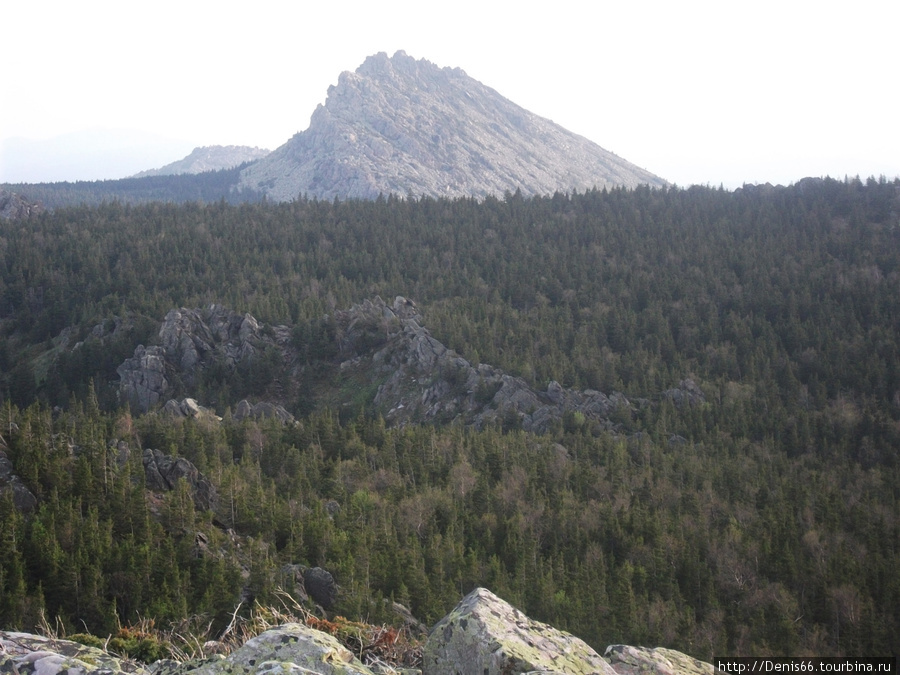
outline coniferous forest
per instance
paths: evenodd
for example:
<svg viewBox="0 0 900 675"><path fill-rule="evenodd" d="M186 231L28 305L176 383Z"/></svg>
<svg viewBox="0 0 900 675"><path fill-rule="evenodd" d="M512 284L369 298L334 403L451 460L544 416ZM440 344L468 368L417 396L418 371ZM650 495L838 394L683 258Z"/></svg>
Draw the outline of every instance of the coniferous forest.
<svg viewBox="0 0 900 675"><path fill-rule="evenodd" d="M143 617L165 624L199 616L224 627L240 602L274 602L289 564L322 566L341 586L334 613L375 622L392 620L383 600L392 598L431 624L475 586L486 586L531 616L581 636L597 649L616 642L671 647L706 660L716 655L898 655L900 646L900 180L805 180L786 188L615 190L566 195L446 200L386 197L373 201L296 201L289 203L107 203L58 209L28 220L0 222L0 447L38 502L32 511L17 510L8 491L0 501L0 627L29 630L44 617L101 635ZM233 418L229 391L203 392L222 421L139 415L118 401L116 368L139 344L152 345L161 319L172 308L220 304L273 325L306 326L374 295L414 298L433 336L474 363L489 363L544 389L552 379L567 387L620 393L646 403L615 420L615 431L596 432L574 418L543 436L504 426L486 429L425 425L391 428L364 407L351 417L305 399L293 408L297 424ZM141 457L145 448L188 459L214 485L222 506L217 513L199 508L185 483L166 493L147 492ZM659 394L690 377L705 394L702 405L679 407ZM102 348L91 347L90 332L127 316L129 326Z"/></svg>

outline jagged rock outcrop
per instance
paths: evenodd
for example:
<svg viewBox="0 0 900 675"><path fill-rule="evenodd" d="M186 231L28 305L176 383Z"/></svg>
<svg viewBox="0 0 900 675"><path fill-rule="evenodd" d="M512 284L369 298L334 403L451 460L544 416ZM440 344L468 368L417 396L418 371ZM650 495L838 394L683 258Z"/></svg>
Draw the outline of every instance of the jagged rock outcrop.
<svg viewBox="0 0 900 675"><path fill-rule="evenodd" d="M607 416L618 408L631 409L632 405L624 395L615 392L609 396L594 390L581 391L565 389L553 381L545 392L533 390L525 381L486 364L474 365L435 339L424 327L416 305L399 295L390 306L377 297L335 314L341 353L345 359L340 368L347 373L367 369L380 384L373 402L388 423L396 425L414 422L462 423L480 428L496 424L519 427L527 431L545 432L568 413L582 415L581 423L589 423L603 429L614 428Z"/></svg>
<svg viewBox="0 0 900 675"><path fill-rule="evenodd" d="M241 316L218 305L211 305L206 310L174 309L167 314L160 329L159 338L167 359L176 364L188 383L194 383L196 369L208 354L216 352L223 358L225 366L232 366L255 354L259 348L260 326L256 319L248 314Z"/></svg>
<svg viewBox="0 0 900 675"><path fill-rule="evenodd" d="M218 497L214 486L206 477L202 475L195 465L186 459L166 455L157 449L144 449L142 458L145 474L146 488L152 491L164 492L173 490L181 479L185 480L189 486L196 508L202 511L210 510L215 511L218 505Z"/></svg>
<svg viewBox="0 0 900 675"><path fill-rule="evenodd" d="M19 194L2 189L0 189L0 219L14 220L27 219L31 217L39 215L45 211L44 206L38 202L31 202Z"/></svg>
<svg viewBox="0 0 900 675"><path fill-rule="evenodd" d="M270 200L286 201L305 195L322 199L375 198L381 193L389 194L444 197L499 195L518 190L527 195L617 186L634 187L640 184L663 186L665 181L607 151L592 142L518 106L457 68L442 68L399 51L390 58L383 52L370 57L354 72L342 72L337 85L329 88L326 102L314 111L307 129L241 172L241 186L265 192Z"/></svg>
<svg viewBox="0 0 900 675"><path fill-rule="evenodd" d="M133 178L186 174L194 174L232 168L248 162L259 160L269 154L269 150L256 147L228 145L228 146L215 145L195 148L190 154L183 158L159 168L139 172Z"/></svg>
<svg viewBox="0 0 900 675"><path fill-rule="evenodd" d="M197 388L205 369L214 368L220 377L240 371L251 376L258 372L256 357L276 354L281 387L267 390L267 399L253 403L245 399L234 405L233 419L275 418L288 425L295 419L285 406L298 394L313 399L324 394L330 405L363 405L381 414L389 425L400 426L411 423L460 424L482 428L494 426L544 433L562 425L572 430L619 431L636 410L651 403L646 399L627 399L622 393L567 389L552 380L544 391L532 388L526 381L487 364L473 364L440 342L425 327L415 302L399 295L389 304L377 296L321 319L327 329L316 338L330 342L316 364L316 391L305 377L303 366L311 361L300 338L294 340L288 326L264 326L249 314L240 315L214 304L205 309L171 309L159 329L159 346L140 347L118 368L120 397L142 413L168 401L162 410L177 417L215 416L191 398L171 399L176 390L187 395ZM683 379L677 387L660 394L680 407L704 403L703 392L691 379ZM361 392L371 392L371 397L362 402Z"/></svg>
<svg viewBox="0 0 900 675"><path fill-rule="evenodd" d="M176 393L175 381L187 394L196 387L202 368L220 368L225 372L232 372L241 364L247 364L268 348L276 349L284 357L290 341L290 330L284 326L269 327L265 332L258 321L249 314L240 315L219 305L211 305L205 309L174 309L168 312L160 327L158 335L160 344L147 347L140 345L135 349L134 356L121 364L118 369L120 398L142 413L150 410Z"/></svg>
<svg viewBox="0 0 900 675"><path fill-rule="evenodd" d="M0 436L0 499L7 493L12 495L13 504L17 510L24 512L33 511L37 504L37 499L14 471L14 468L5 451L5 443Z"/></svg>
<svg viewBox="0 0 900 675"><path fill-rule="evenodd" d="M478 588L465 597L453 610L433 627L425 644L423 659L423 671L429 675L455 675L459 673L477 673L487 675L503 675L510 673L538 672L571 675L615 675L615 671L600 655L579 638L542 623L532 620L486 589Z"/></svg>

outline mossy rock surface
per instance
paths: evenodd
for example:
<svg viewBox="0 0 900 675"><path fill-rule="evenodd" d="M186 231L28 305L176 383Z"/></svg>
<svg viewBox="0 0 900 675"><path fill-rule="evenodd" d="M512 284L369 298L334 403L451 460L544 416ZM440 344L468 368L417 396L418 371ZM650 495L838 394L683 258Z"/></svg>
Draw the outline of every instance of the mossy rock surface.
<svg viewBox="0 0 900 675"><path fill-rule="evenodd" d="M712 664L704 662L677 651L664 648L656 648L636 647L624 645L611 645L606 650L604 655L610 662L615 671L620 675L713 675L715 670Z"/></svg>
<svg viewBox="0 0 900 675"><path fill-rule="evenodd" d="M0 673L11 673L21 675L86 675L90 673L142 675L149 675L146 667L132 660L118 658L98 648L84 645L74 641L48 638L25 633L7 632L0 632Z"/></svg>
<svg viewBox="0 0 900 675"><path fill-rule="evenodd" d="M374 675L372 671L364 665L347 649L332 636L298 623L291 623L269 630L255 637L224 659L209 661L195 667L191 664L186 664L167 675L265 675L296 675L313 673L317 675Z"/></svg>
<svg viewBox="0 0 900 675"><path fill-rule="evenodd" d="M468 595L445 617L434 626L425 645L423 671L428 675L455 675L459 673L476 673L480 675L516 675L526 673L553 673L571 675L616 675L610 665L595 651L581 639L542 623L532 620L486 589L478 588Z"/></svg>

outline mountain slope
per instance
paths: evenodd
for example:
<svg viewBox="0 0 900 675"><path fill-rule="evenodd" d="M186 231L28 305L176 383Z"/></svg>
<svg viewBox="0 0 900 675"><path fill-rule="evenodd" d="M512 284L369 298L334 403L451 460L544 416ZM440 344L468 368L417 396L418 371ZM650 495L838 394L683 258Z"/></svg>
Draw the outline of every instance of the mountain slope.
<svg viewBox="0 0 900 675"><path fill-rule="evenodd" d="M370 57L353 73L342 72L337 85L329 88L327 100L314 111L309 128L242 172L242 185L265 191L270 199L289 200L303 194L320 198L373 198L382 193L440 196L482 196L520 189L523 194L543 194L608 186L665 185L665 181L605 150L590 141L521 108L458 69L440 68L425 60L416 60L400 51L390 58L383 52Z"/></svg>
<svg viewBox="0 0 900 675"><path fill-rule="evenodd" d="M251 162L266 156L271 151L255 147L230 145L226 146L211 146L197 147L186 157L156 169L142 171L133 177L137 178L142 177L186 174L193 174L224 169L230 169L246 162Z"/></svg>

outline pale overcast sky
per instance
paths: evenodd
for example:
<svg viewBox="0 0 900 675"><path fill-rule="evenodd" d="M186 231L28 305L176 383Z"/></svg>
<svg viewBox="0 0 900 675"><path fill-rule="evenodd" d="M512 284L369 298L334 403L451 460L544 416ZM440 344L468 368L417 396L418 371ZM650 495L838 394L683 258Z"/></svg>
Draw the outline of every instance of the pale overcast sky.
<svg viewBox="0 0 900 675"><path fill-rule="evenodd" d="M0 58L5 76L0 91L0 140L16 137L43 139L89 129L135 129L192 146L237 144L274 148L308 126L310 115L343 70L355 70L369 54L400 50L443 66L458 67L516 103L681 186L694 184L791 183L805 176L900 176L900 133L897 126L900 1L864 0L838 3L827 0L761 0L739 3L725 0L497 2L461 0L437 4L397 0L308 2L257 0L251 3L158 0L152 3L88 0L10 2L4 10Z"/></svg>

